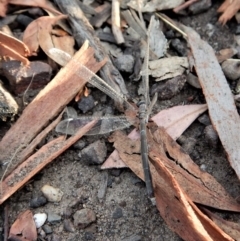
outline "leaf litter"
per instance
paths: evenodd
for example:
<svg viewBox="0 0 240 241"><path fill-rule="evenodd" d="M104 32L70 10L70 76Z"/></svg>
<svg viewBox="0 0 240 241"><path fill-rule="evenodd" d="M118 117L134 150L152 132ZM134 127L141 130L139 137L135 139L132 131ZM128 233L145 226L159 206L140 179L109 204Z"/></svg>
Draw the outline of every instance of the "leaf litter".
<svg viewBox="0 0 240 241"><path fill-rule="evenodd" d="M194 107L190 105L183 108L173 108L159 113L160 117L152 117L155 122L160 121L160 126L164 126L168 132L172 131L173 140L167 135L165 130L161 127L154 135L153 132L157 128L150 124L149 129L152 133L149 138L150 148L149 156L151 157L157 203L157 206L162 216L168 224L170 228L180 235L185 240L231 240L233 239L222 231L195 206L192 201L213 207L225 210L239 211L239 204L227 194L217 182L208 174L201 171L179 147L174 140L206 109L206 105L200 105ZM217 64L217 60L212 50L189 30L185 30L188 35L188 39L193 53L194 65L204 92L213 124L216 129L228 155L230 162L238 175L238 166L236 161L238 157L231 148L230 144L231 134L234 134L234 129L238 124L238 119L236 115L236 109L230 92L225 90L229 87L222 81L224 90L217 89L216 93L208 92L209 91L205 85L204 78L207 75L209 81L214 74L204 74L207 65L204 63L204 71L201 70L203 64L199 61L205 58L199 59L199 49L195 46L199 44L201 50L207 48L206 54L213 53L207 60L211 59L213 68L216 68L216 72L222 72ZM27 34L28 41L32 54L37 52L38 46L40 46L50 58L54 56L48 54L50 48L57 47L73 56L73 38L67 34L57 30L53 30L51 24L55 24L59 19L67 17L61 15L55 18L53 17L42 17L46 20L37 19L41 24L35 23L36 29L32 28L33 32ZM134 162L126 161L133 171L142 178L140 161L136 154L139 150L135 150L131 155L122 150L124 146L127 149L132 146L138 147L137 140L126 146L129 140L125 137L121 136L120 140L117 139L119 134L116 134L116 144L122 158L127 155L130 160L137 158L135 167L132 166ZM209 96L214 95L214 100L221 96L227 95L227 99L223 98L223 102L229 103L232 108L231 114L226 115L226 109L222 111L220 118L222 122L230 118L233 131L229 134L221 125L216 117L220 117L213 111L216 105L212 105L213 101ZM159 3L153 1L140 7L133 1L131 3L136 6L138 12L151 11L176 7L182 3L174 1L176 5L172 5L159 7ZM152 52L157 56L161 56L165 51L159 52L158 46L154 42L150 47ZM53 33L62 37L67 36L67 38L57 38L55 41L50 38ZM61 151L57 151L58 154L53 154L53 159L74 142L70 142L65 149L60 147ZM36 6L44 7L45 1L35 1ZM10 152L14 149L14 142L9 142ZM13 192L14 192L27 181L27 179L16 187ZM152 23L155 27L153 31L158 27L158 20ZM44 166L40 167L34 173L28 176L28 180L38 171ZM39 152L47 153L47 145ZM184 68L181 73L187 71L188 65L184 64ZM131 10L132 22L135 16ZM169 58L163 58L162 65ZM166 118L166 126L162 121ZM135 25L140 23L135 19ZM7 148L2 148L3 154ZM176 112L177 109L180 111L181 115ZM41 129L45 124L41 122ZM10 130L8 139L12 135ZM169 200L173 201L169 207ZM198 197L199 192L204 194ZM118 142L123 142L119 147ZM176 165L174 168L169 163ZM70 44L62 44L64 41ZM18 4L18 1L11 2ZM169 79L175 76L168 76ZM27 152L26 157L31 152ZM151 57L155 56L150 53ZM182 159L183 163L179 164ZM26 124L26 128L30 125ZM223 73L220 79L222 80ZM44 28L45 23L47 27Z"/></svg>

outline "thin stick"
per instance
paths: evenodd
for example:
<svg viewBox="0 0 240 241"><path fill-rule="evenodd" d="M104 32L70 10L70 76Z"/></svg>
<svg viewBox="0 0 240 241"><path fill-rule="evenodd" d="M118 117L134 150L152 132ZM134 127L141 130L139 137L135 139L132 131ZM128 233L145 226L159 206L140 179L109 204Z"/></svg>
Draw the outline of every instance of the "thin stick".
<svg viewBox="0 0 240 241"><path fill-rule="evenodd" d="M156 13L156 14L159 18L170 26L181 34L182 34L184 38L187 38L187 34L184 32L179 28L175 25L173 24L174 22L166 17L162 14Z"/></svg>
<svg viewBox="0 0 240 241"><path fill-rule="evenodd" d="M112 31L114 36L117 43L120 44L124 43L124 38L121 31L121 27L120 12L120 4L119 0L112 0Z"/></svg>

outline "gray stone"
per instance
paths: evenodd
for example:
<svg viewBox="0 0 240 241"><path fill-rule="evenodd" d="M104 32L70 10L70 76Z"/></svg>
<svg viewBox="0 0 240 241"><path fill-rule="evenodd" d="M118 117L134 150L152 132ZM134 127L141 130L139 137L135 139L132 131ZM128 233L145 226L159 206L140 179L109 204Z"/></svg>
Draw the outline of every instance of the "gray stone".
<svg viewBox="0 0 240 241"><path fill-rule="evenodd" d="M48 225L47 224L42 227L42 228L46 234L51 234L52 232L52 228Z"/></svg>
<svg viewBox="0 0 240 241"><path fill-rule="evenodd" d="M50 212L48 212L48 214L47 221L51 223L57 222L61 221L61 216L57 214Z"/></svg>
<svg viewBox="0 0 240 241"><path fill-rule="evenodd" d="M96 215L94 211L90 209L87 208L76 211L73 216L74 220L74 225L75 227L84 228L86 227L93 222L96 221Z"/></svg>
<svg viewBox="0 0 240 241"><path fill-rule="evenodd" d="M85 148L79 153L79 157L81 158L81 161L83 161L87 164L89 165L96 164L102 164L105 160L107 152L107 148L105 143L99 140L89 145Z"/></svg>
<svg viewBox="0 0 240 241"><path fill-rule="evenodd" d="M20 61L12 60L11 61L3 62L2 65L2 70L4 74L4 76L8 79L13 90L16 94L22 93L28 88L33 89L37 89L42 87L48 83L50 81L51 77L52 70L51 66L46 63L38 61L36 61L30 62L29 66L22 66Z"/></svg>
<svg viewBox="0 0 240 241"><path fill-rule="evenodd" d="M43 196L38 196L40 197L32 198L34 199L30 200L30 204L28 205L32 208L37 208L46 204L47 203L47 199Z"/></svg>
<svg viewBox="0 0 240 241"><path fill-rule="evenodd" d="M63 223L64 229L68 232L73 232L71 233L75 232L75 229L73 224L69 219L65 219Z"/></svg>
<svg viewBox="0 0 240 241"><path fill-rule="evenodd" d="M112 217L114 219L118 219L122 217L123 215L123 213L122 208L118 207L114 210Z"/></svg>
<svg viewBox="0 0 240 241"><path fill-rule="evenodd" d="M140 235L133 234L135 235L132 235L129 237L122 239L122 241L141 241L142 239Z"/></svg>
<svg viewBox="0 0 240 241"><path fill-rule="evenodd" d="M93 97L90 95L86 97L82 97L80 101L78 103L78 108L84 113L88 112L90 110L95 106Z"/></svg>
<svg viewBox="0 0 240 241"><path fill-rule="evenodd" d="M115 63L117 67L120 71L125 71L123 72L131 73L133 72L134 60L133 56L131 55L122 55L118 57L115 61Z"/></svg>

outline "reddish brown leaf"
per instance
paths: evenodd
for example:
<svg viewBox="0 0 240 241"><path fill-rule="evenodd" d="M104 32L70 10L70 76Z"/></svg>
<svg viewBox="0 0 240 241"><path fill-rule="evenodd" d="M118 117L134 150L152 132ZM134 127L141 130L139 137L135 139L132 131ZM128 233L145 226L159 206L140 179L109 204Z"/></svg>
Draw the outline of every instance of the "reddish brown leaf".
<svg viewBox="0 0 240 241"><path fill-rule="evenodd" d="M67 18L67 16L63 15L62 15L55 17L51 17L47 16L41 17L34 21L29 24L24 33L23 38L23 42L29 47L31 54L32 55L36 55L36 53L40 45L46 54L48 54L48 50L55 47L52 40L52 34L51 34L53 27L59 20Z"/></svg>
<svg viewBox="0 0 240 241"><path fill-rule="evenodd" d="M219 7L218 12L219 12L223 13L219 19L219 22L225 25L227 21L231 19L238 11L240 8L240 0L225 0L225 2Z"/></svg>
<svg viewBox="0 0 240 241"><path fill-rule="evenodd" d="M158 138L158 143L150 137L148 138L149 148L149 155L153 160L156 155L160 158L162 162L174 176L176 180L184 191L194 202L224 210L240 211L240 206L211 175L205 172L201 171L199 167L194 163L188 155L184 153L179 145L167 135L163 128L159 128L159 132L155 138ZM122 136L121 144L115 149L126 154L124 161L127 165L134 172L141 178L143 179L140 153L139 141L133 141ZM171 156L173 161L167 158L165 151ZM156 171L152 171L153 178L157 181L157 176L154 177ZM138 146L139 149L131 150L132 146ZM131 161L132 158L138 161ZM126 161L126 156L129 158ZM122 155L120 155L121 159Z"/></svg>
<svg viewBox="0 0 240 241"><path fill-rule="evenodd" d="M0 15L1 17L5 17L6 14L8 1L6 0L1 0L0 3Z"/></svg>
<svg viewBox="0 0 240 241"><path fill-rule="evenodd" d="M212 221L200 215L201 212L198 209L191 201L185 193L175 178L177 171L175 171L170 167L166 166L166 163L162 163L162 158L168 159L168 162L172 162L163 153L160 159L157 153L151 156L154 164L154 168L151 164L151 171L153 179L155 196L156 197L157 205L161 215L171 229L177 233L185 240L189 241L202 240L233 240L233 239L220 230ZM141 164L140 155L136 154L140 152L140 143L137 141L132 141L120 132L115 132L112 138L114 145L119 152L120 156L127 164L136 175L143 179L143 172ZM163 149L158 144L157 148Z"/></svg>
<svg viewBox="0 0 240 241"><path fill-rule="evenodd" d="M37 240L37 232L35 223L33 217L32 213L30 210L26 210L20 214L19 215L17 219L12 226L10 230L9 238L11 238L13 236L22 235L22 238L26 240L33 241Z"/></svg>
<svg viewBox="0 0 240 241"><path fill-rule="evenodd" d="M161 111L153 117L152 118L153 121L159 126L160 126L164 127L169 135L175 140L179 137L196 118L205 111L207 110L207 106L205 105L187 105L183 106L177 106L167 109ZM126 167L125 163L122 161L118 154L116 150L108 157L108 158L103 164L100 169L117 168L121 168ZM136 140L140 138L139 133L138 133L135 128L129 135L128 137L133 140Z"/></svg>
<svg viewBox="0 0 240 241"><path fill-rule="evenodd" d="M226 233L232 237L237 241L240 241L240 224L235 222L227 221L221 218L217 215L211 212L205 208L201 208L206 215L217 225Z"/></svg>
<svg viewBox="0 0 240 241"><path fill-rule="evenodd" d="M28 47L21 41L15 38L0 31L0 56L5 57L10 57L16 60L18 60L22 62L26 65L30 64L27 58L24 58L30 54Z"/></svg>

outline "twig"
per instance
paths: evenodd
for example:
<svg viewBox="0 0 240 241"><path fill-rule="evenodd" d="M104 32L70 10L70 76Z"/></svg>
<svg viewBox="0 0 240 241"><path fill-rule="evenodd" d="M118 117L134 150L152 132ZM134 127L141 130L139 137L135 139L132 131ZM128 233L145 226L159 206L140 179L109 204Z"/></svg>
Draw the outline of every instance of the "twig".
<svg viewBox="0 0 240 241"><path fill-rule="evenodd" d="M184 38L187 38L187 34L180 29L180 28L176 26L173 20L171 20L166 16L165 15L156 13L157 16L163 21L177 31L181 34L182 34Z"/></svg>
<svg viewBox="0 0 240 241"><path fill-rule="evenodd" d="M190 0L173 9L174 12L177 13L182 10L193 4L195 2L200 1L198 0Z"/></svg>
<svg viewBox="0 0 240 241"><path fill-rule="evenodd" d="M141 23L142 27L146 30L145 21L144 23L143 15L141 9L142 11L143 0L137 0L137 7L138 13Z"/></svg>
<svg viewBox="0 0 240 241"><path fill-rule="evenodd" d="M112 31L117 43L120 44L124 43L124 39L121 31L120 14L120 4L119 0L112 0Z"/></svg>
<svg viewBox="0 0 240 241"><path fill-rule="evenodd" d="M140 37L140 38L145 40L147 39L147 35L146 32L141 25L140 23L135 20L132 14L129 10L125 10L127 11L123 11L122 14L125 20L127 21L128 25L132 27L137 33Z"/></svg>

